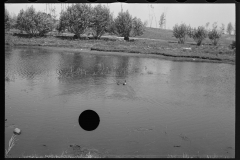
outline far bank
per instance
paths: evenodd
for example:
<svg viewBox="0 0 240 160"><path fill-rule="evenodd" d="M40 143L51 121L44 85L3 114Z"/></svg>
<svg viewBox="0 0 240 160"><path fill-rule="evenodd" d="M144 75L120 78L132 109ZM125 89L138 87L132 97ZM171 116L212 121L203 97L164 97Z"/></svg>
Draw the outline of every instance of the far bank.
<svg viewBox="0 0 240 160"><path fill-rule="evenodd" d="M95 54L113 54L120 55L152 57L164 59L168 59L180 61L210 62L235 64L235 50L231 49L228 44L222 44L217 46L213 46L209 44L198 46L192 42L189 42L185 44L179 44L175 41L160 40L142 39L135 38L130 41L124 41L123 39L114 37L103 37L99 40L82 38L83 39L75 39L71 36L56 36L34 37L30 38L26 36L20 35L5 34L5 46L25 46L42 47L46 47L50 49L73 52L83 52Z"/></svg>

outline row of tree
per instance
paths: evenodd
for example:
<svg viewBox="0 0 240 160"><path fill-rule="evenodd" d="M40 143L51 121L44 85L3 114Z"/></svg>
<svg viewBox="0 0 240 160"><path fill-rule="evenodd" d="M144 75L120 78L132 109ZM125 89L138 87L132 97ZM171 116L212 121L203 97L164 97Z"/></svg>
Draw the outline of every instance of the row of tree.
<svg viewBox="0 0 240 160"><path fill-rule="evenodd" d="M76 38L81 37L87 30L91 30L93 37L97 39L101 37L105 33L115 34L119 36L124 37L125 40L129 40L129 36L138 36L144 33L145 26L139 18L131 16L128 11L124 12L120 12L116 18L114 18L108 7L100 5L93 7L89 4L74 4L76 5L69 6L66 11L61 11L59 21L53 16L40 11L36 12L33 6L30 7L25 10L21 10L16 19L14 25L11 21L11 18L7 10L5 9L5 29L15 28L25 32L30 35L35 36L42 36L47 34L55 29L59 32L70 31L68 32L74 33Z"/></svg>
<svg viewBox="0 0 240 160"><path fill-rule="evenodd" d="M164 13L162 13L160 17L159 24L159 26L162 30L166 24L166 14ZM229 22L226 29L226 34L227 32L230 36L234 30L234 34L235 34L235 30L236 31L233 26L231 22ZM223 32L224 34L225 30L225 25L222 23L221 29ZM210 22L206 23L205 27L208 28L208 27L210 23L208 23ZM216 21L215 23L212 25L216 25Z"/></svg>
<svg viewBox="0 0 240 160"><path fill-rule="evenodd" d="M187 38L187 37L192 38L197 44L199 46L201 45L204 39L209 38L213 45L217 45L219 40L224 32L224 27L223 25L218 29L217 23L214 23L212 29L207 29L208 26L200 26L196 28L191 28L189 24L189 26L183 23L179 25L177 23L173 28L173 36L178 39L178 43L184 44Z"/></svg>
<svg viewBox="0 0 240 160"><path fill-rule="evenodd" d="M233 26L231 22L229 22L227 26L226 30L225 27L225 26L222 22L221 29L223 32L224 33L225 33L225 29L227 34L228 33L230 35L231 35L233 31L235 36L236 32L236 31ZM208 21L205 26L207 28L208 28L210 23ZM214 26L216 25L216 21L214 24L213 22L213 26Z"/></svg>
<svg viewBox="0 0 240 160"><path fill-rule="evenodd" d="M66 10L61 12L59 20L56 19L56 15L49 14L40 11L36 12L36 10L31 6L25 10L21 10L17 17L11 17L5 8L5 29L15 28L24 31L28 34L32 36L42 36L56 29L59 33L67 30L76 35L73 37L80 38L87 31L91 30L92 34L94 38L99 39L102 35L106 33L113 34L123 37L125 40L129 40L129 37L138 36L143 35L147 22L143 23L139 18L131 16L128 11L124 12L120 12L116 18L114 18L108 7L100 5L93 7L89 4L74 4L76 5L69 6ZM173 36L179 40L179 43L184 43L187 37L193 38L197 45L201 45L202 41L208 37L215 46L218 42L225 29L224 24L218 31L216 22L213 24L213 28L210 31L208 28L209 24L208 22L205 26L201 26L197 28L192 28L184 24L178 25L177 23L173 28ZM165 14L162 14L159 23L160 27L164 26L166 19ZM231 34L233 27L230 22L226 30Z"/></svg>

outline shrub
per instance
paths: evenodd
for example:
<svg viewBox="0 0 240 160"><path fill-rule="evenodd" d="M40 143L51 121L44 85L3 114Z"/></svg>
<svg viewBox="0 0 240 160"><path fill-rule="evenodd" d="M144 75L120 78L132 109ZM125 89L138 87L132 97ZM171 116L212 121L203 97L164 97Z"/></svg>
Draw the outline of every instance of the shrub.
<svg viewBox="0 0 240 160"><path fill-rule="evenodd" d="M141 19L134 17L136 18L132 18L132 17L127 10L126 12L121 12L119 13L117 18L113 21L113 23L111 27L111 31L118 35L119 36L124 37L124 41L125 40L129 41L129 37L132 36L139 36L143 34L145 29L145 27Z"/></svg>
<svg viewBox="0 0 240 160"><path fill-rule="evenodd" d="M54 22L53 19L50 14L47 14L42 12L38 12L35 17L36 26L36 30L37 30L39 35L42 36L53 30L54 26Z"/></svg>
<svg viewBox="0 0 240 160"><path fill-rule="evenodd" d="M23 32L25 27L24 18L24 11L25 10L21 9L17 17L16 28L20 30L22 32Z"/></svg>
<svg viewBox="0 0 240 160"><path fill-rule="evenodd" d="M189 37L194 39L194 41L198 44L196 45L200 46L202 42L206 37L207 39L207 29L206 31L205 27L201 26L200 25L197 29L195 28L190 31L188 35L189 35Z"/></svg>
<svg viewBox="0 0 240 160"><path fill-rule="evenodd" d="M145 27L142 21L141 20L141 19L135 17L132 21L132 31L131 35L134 36L139 36L143 34L145 30Z"/></svg>
<svg viewBox="0 0 240 160"><path fill-rule="evenodd" d="M94 7L92 11L91 25L90 26L93 32L93 36L97 39L101 37L107 30L108 25L109 26L111 16L110 18L110 12L109 8L108 8L104 6L98 5Z"/></svg>
<svg viewBox="0 0 240 160"><path fill-rule="evenodd" d="M222 33L222 32L217 30L217 26L214 26L216 27L212 27L214 28L208 32L208 37L212 42L213 45L217 45L218 42L221 37Z"/></svg>
<svg viewBox="0 0 240 160"><path fill-rule="evenodd" d="M184 44L187 37L188 36L191 29L190 26L185 25L187 24L182 24L180 25L176 24L173 28L173 36L178 39L178 43Z"/></svg>
<svg viewBox="0 0 240 160"><path fill-rule="evenodd" d="M230 48L233 49L237 48L236 47L236 41L235 40L231 42L233 43L230 44Z"/></svg>
<svg viewBox="0 0 240 160"><path fill-rule="evenodd" d="M17 16L16 15L12 15L14 16L10 17L10 27L11 29L15 29L16 28L17 20Z"/></svg>
<svg viewBox="0 0 240 160"><path fill-rule="evenodd" d="M229 22L227 26L227 32L230 36L234 28L233 27L231 22Z"/></svg>
<svg viewBox="0 0 240 160"><path fill-rule="evenodd" d="M36 13L36 12L32 5L31 7L27 8L27 10L25 11L23 10L22 9L18 15L17 20L17 28L22 31L25 31L27 34L32 35L36 35L37 33L36 27L34 19L35 19Z"/></svg>
<svg viewBox="0 0 240 160"><path fill-rule="evenodd" d="M115 32L116 30L114 22L113 13L110 14L109 22L108 26L106 28L106 32L107 32L112 35L117 33Z"/></svg>
<svg viewBox="0 0 240 160"><path fill-rule="evenodd" d="M92 9L90 5L81 3L68 7L67 11L61 12L60 19L58 27L58 31L62 31L66 29L68 29L69 32L73 33L79 38L86 30L90 25L91 18L92 16L91 11Z"/></svg>
<svg viewBox="0 0 240 160"><path fill-rule="evenodd" d="M132 31L132 17L129 13L128 11L124 12L120 12L114 22L115 33L120 36L125 38L123 39L125 40L129 40L131 29Z"/></svg>
<svg viewBox="0 0 240 160"><path fill-rule="evenodd" d="M24 31L31 36L35 36L38 35L42 36L44 35L53 29L53 21L52 16L43 12L36 12L32 5L31 7L27 8L27 11L21 10L17 17L16 28L22 31Z"/></svg>

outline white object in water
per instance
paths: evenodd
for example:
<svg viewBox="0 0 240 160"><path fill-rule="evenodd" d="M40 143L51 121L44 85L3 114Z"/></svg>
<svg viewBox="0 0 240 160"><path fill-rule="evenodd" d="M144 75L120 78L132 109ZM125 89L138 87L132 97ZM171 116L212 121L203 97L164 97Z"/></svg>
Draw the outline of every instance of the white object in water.
<svg viewBox="0 0 240 160"><path fill-rule="evenodd" d="M21 130L19 128L15 128L13 132L15 135L20 135L21 134Z"/></svg>

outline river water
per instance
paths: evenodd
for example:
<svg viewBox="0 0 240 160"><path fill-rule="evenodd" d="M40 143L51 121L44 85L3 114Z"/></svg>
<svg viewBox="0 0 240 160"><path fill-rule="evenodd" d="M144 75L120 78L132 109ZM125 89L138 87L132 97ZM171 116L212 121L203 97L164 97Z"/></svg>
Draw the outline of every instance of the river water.
<svg viewBox="0 0 240 160"><path fill-rule="evenodd" d="M124 55L103 55L97 54L64 52L43 48L21 47L17 48L5 48L5 120L5 148L8 149L8 143L13 133L14 128L20 128L23 133L15 138L19 139L9 153L13 156L32 155L61 155L62 153L75 154L70 146L77 145L90 149L102 155L122 157L140 156L145 157L165 157L185 154L199 156L215 155L220 156L235 157L235 65L218 63L188 62L180 62ZM81 128L78 122L79 115L84 111L89 109L93 110L100 116L100 123L96 130L86 131ZM128 84L122 85L125 79Z"/></svg>

